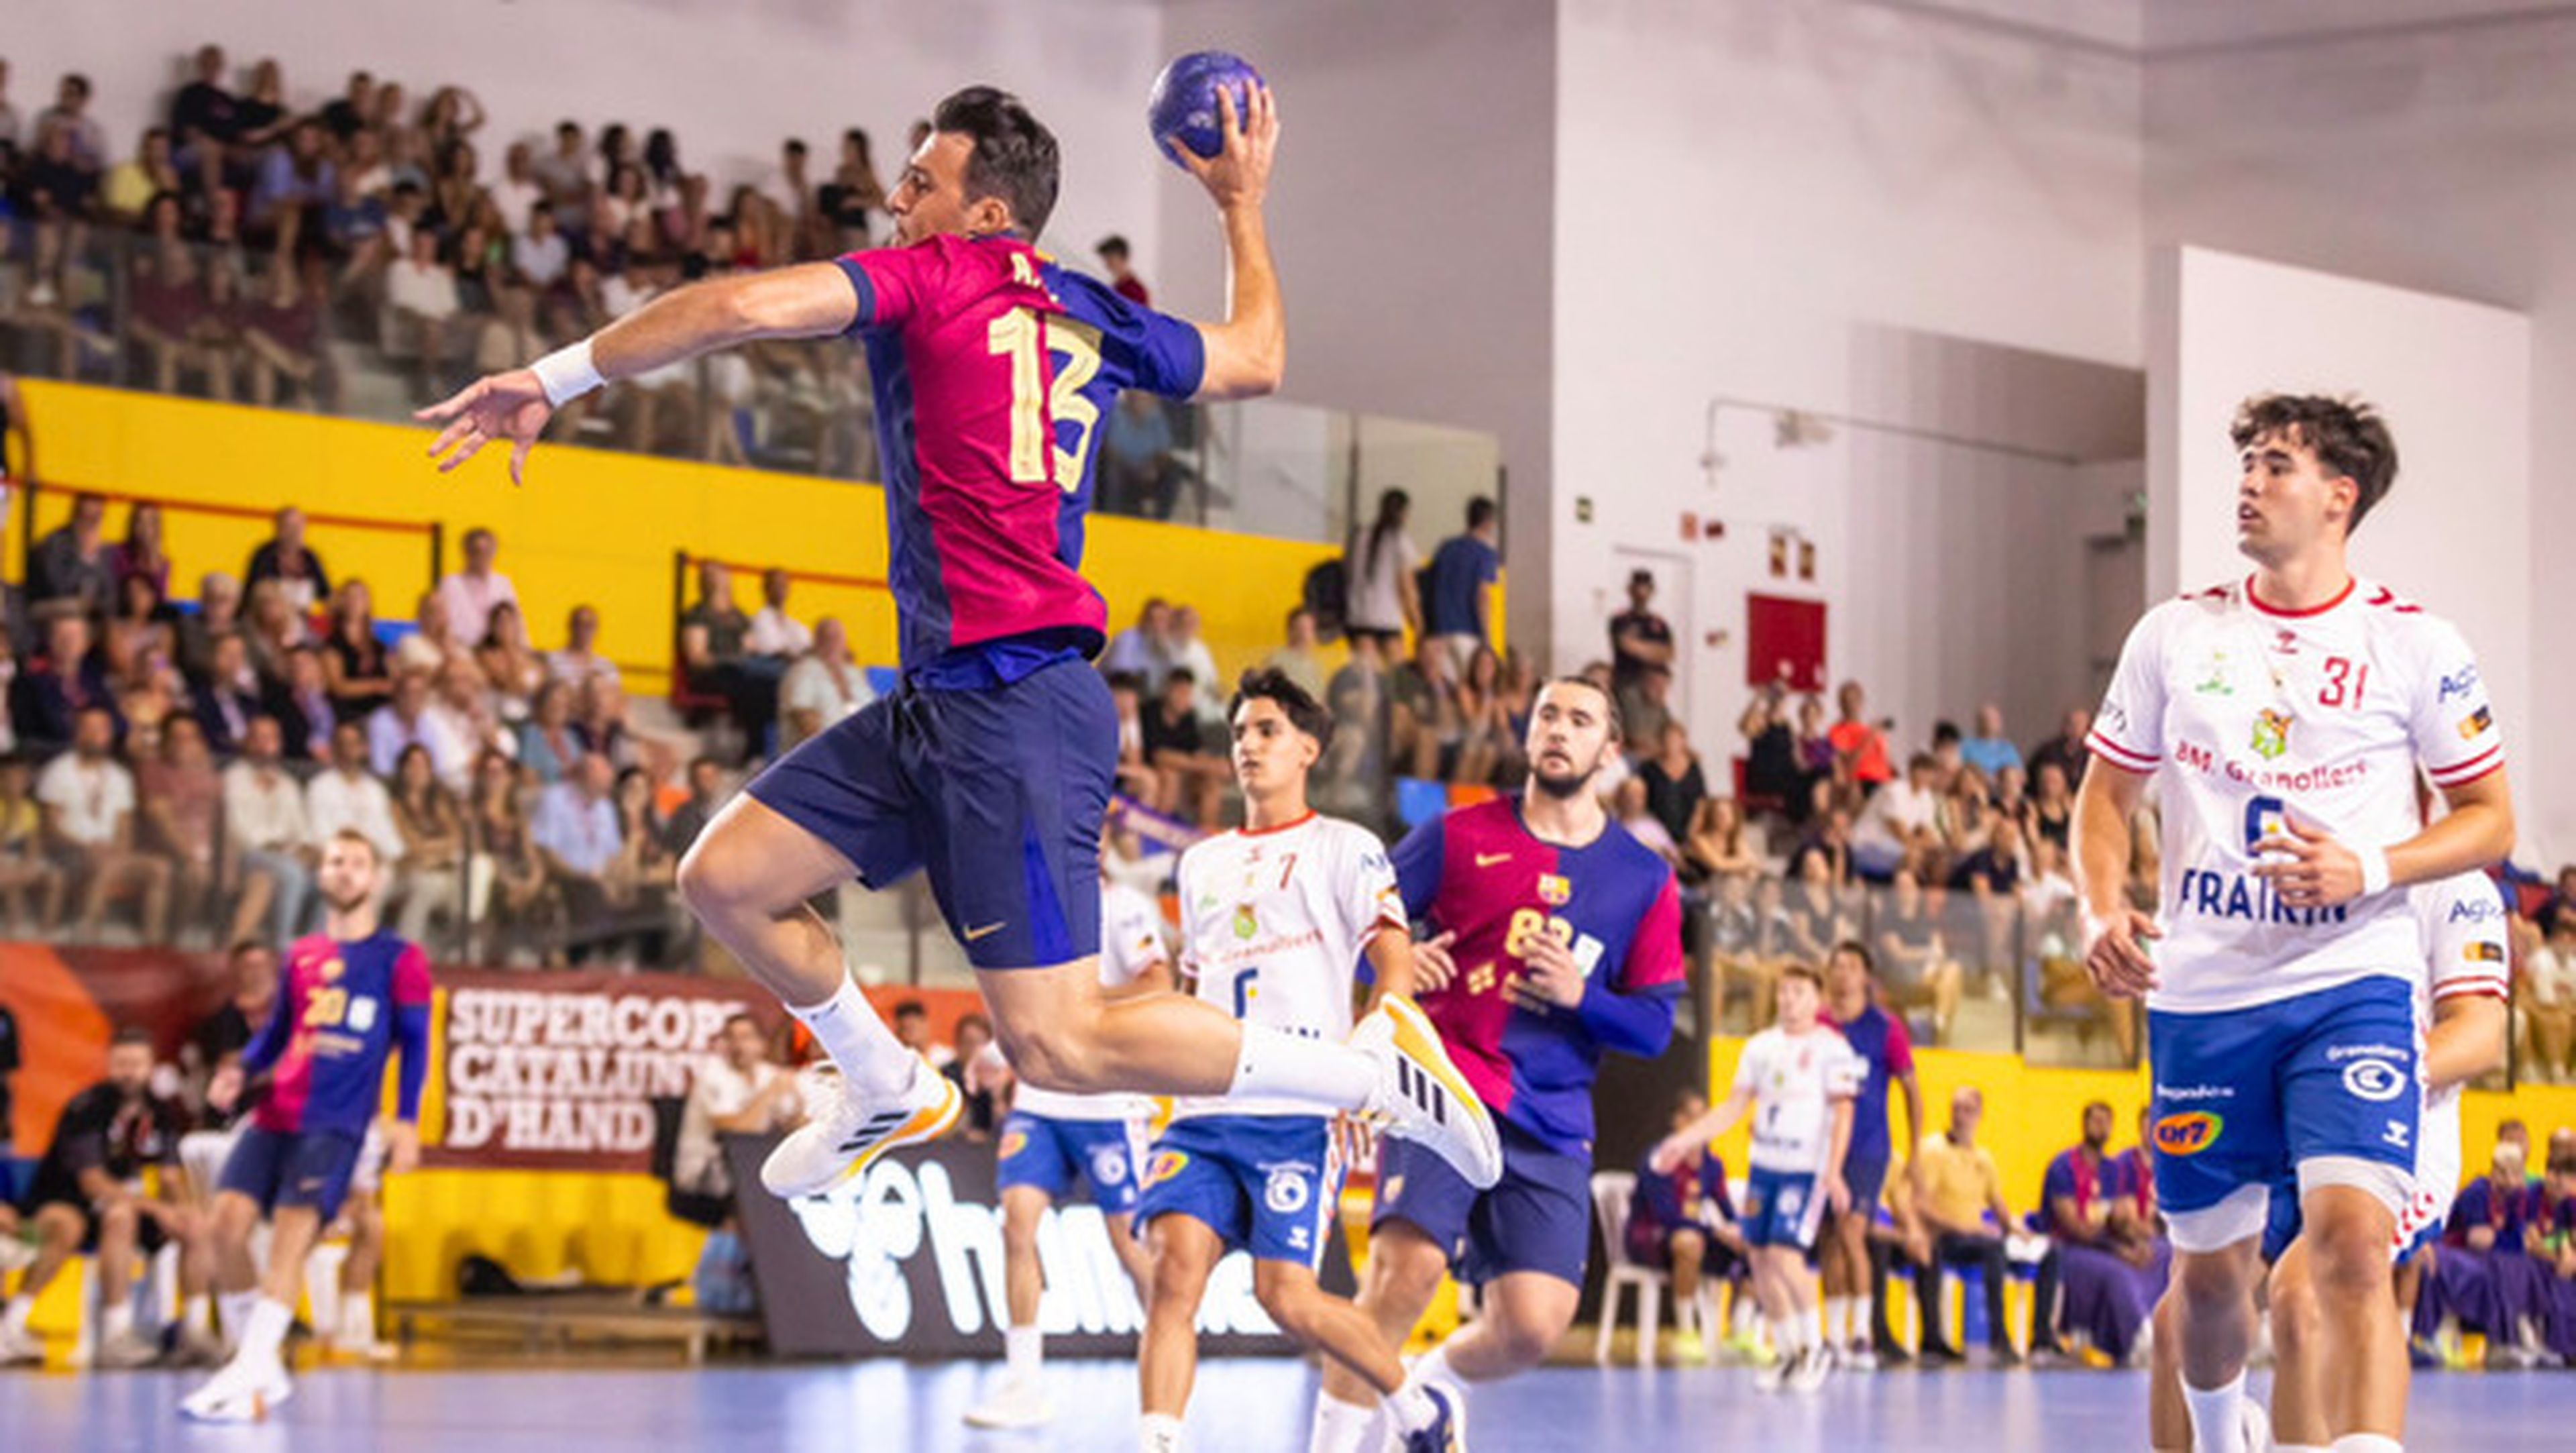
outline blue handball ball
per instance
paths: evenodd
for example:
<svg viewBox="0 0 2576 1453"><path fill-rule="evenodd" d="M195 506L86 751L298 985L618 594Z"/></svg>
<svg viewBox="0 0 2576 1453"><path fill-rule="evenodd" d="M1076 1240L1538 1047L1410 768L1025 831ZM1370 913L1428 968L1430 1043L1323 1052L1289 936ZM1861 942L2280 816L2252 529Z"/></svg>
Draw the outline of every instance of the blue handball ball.
<svg viewBox="0 0 2576 1453"><path fill-rule="evenodd" d="M1240 57L1224 51L1201 51L1172 60L1155 80L1148 103L1149 128L1156 144L1175 165L1185 165L1174 147L1174 139L1202 158L1219 156L1223 145L1223 122L1218 99L1220 89L1233 92L1239 119L1247 114L1251 89L1263 82L1258 70Z"/></svg>

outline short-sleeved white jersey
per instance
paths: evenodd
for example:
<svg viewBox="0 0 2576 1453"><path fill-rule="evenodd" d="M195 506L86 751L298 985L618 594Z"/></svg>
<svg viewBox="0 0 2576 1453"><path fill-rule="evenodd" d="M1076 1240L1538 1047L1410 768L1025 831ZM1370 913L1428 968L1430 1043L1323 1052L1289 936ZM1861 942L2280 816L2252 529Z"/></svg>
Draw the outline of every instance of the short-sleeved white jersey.
<svg viewBox="0 0 2576 1453"><path fill-rule="evenodd" d="M2248 1007L2381 975L2420 985L2425 966L2420 935L2405 894L2393 891L2325 909L2289 908L2256 876L2254 844L2296 822L2351 846L2387 847L2421 830L2414 786L2419 765L2439 788L2463 786L2503 766L2503 741L2473 655L2456 628L2369 580L2356 579L2335 602L2298 614L2264 606L2249 579L2161 604L2134 627L2087 745L2106 764L2155 776L2162 821L2161 940L2154 949L2161 987L2150 996L2150 1007L2192 1013Z"/></svg>
<svg viewBox="0 0 2576 1453"><path fill-rule="evenodd" d="M1737 1067L1733 1088L1751 1095L1753 1109L1750 1166L1761 1169L1813 1175L1828 1170L1834 1101L1856 1098L1867 1076L1867 1065L1834 1027L1820 1023L1813 1031L1792 1036L1776 1026L1762 1030L1747 1043Z"/></svg>
<svg viewBox="0 0 2576 1453"><path fill-rule="evenodd" d="M1133 983L1156 966L1168 963L1161 912L1153 900L1131 886L1102 883L1101 942L1097 973L1104 989L1118 989ZM1014 1095L1013 1110L1060 1120L1131 1120L1144 1118L1152 1108L1144 1097L1131 1094L1066 1094L1023 1084Z"/></svg>
<svg viewBox="0 0 2576 1453"><path fill-rule="evenodd" d="M2448 998L2482 996L2508 997L2508 912L2500 890L2484 873L2470 872L2413 886L2409 892L2429 969L2426 991L2419 999L2419 1016L2429 1030L2433 1008ZM2463 1085L2427 1089L2419 1127L2415 1169L2415 1196L2400 1219L2397 1241L2402 1251L2423 1229L2444 1224L2461 1179L2464 1158L2460 1110Z"/></svg>
<svg viewBox="0 0 2576 1453"><path fill-rule="evenodd" d="M1409 923L1388 856L1378 838L1357 824L1313 814L1275 829L1229 831L1199 842L1183 853L1178 875L1183 924L1181 961L1198 997L1249 1023L1338 1042L1351 1034L1357 965L1379 929L1405 930ZM1315 1113L1311 1104L1234 1097L1183 1099L1174 1114L1291 1115Z"/></svg>

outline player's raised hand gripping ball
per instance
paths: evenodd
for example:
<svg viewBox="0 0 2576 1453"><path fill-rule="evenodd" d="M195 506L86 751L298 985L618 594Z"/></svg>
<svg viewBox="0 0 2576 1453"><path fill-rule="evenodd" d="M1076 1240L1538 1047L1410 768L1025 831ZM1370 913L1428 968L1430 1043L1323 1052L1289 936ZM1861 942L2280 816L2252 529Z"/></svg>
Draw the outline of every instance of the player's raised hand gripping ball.
<svg viewBox="0 0 2576 1453"><path fill-rule="evenodd" d="M1231 93L1237 118L1250 116L1253 92L1265 84L1257 70L1240 57L1224 51L1203 51L1186 54L1170 62L1156 79L1148 103L1149 130L1156 144L1174 164L1188 167L1177 148L1184 147L1202 159L1215 159L1225 147L1220 93Z"/></svg>

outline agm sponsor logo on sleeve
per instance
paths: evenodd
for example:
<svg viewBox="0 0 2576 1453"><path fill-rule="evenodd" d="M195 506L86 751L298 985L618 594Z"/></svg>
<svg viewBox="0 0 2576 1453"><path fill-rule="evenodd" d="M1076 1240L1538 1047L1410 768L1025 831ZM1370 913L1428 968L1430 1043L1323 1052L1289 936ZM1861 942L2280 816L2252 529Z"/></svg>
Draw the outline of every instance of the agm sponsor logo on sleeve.
<svg viewBox="0 0 2576 1453"><path fill-rule="evenodd" d="M2455 672L2442 676L2439 681L2438 703L2447 703L2455 697L2468 697L2480 683L2480 674L2476 664L2471 662Z"/></svg>

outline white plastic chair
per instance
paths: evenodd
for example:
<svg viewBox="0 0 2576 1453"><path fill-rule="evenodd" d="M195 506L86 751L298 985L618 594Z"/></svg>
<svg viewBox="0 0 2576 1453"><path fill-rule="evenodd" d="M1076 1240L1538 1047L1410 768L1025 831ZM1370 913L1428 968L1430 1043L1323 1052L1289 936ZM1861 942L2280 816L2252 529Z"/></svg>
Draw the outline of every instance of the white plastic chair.
<svg viewBox="0 0 2576 1453"><path fill-rule="evenodd" d="M1634 1290L1637 1328L1637 1364L1643 1368L1655 1365L1663 1294L1669 1284L1669 1273L1636 1263L1627 1253L1626 1232L1635 1191L1636 1175L1623 1171L1600 1171L1591 1176L1591 1192L1606 1251L1604 1294L1596 1331L1595 1364L1608 1366L1622 1290ZM1719 1327L1713 1290L1705 1282L1688 1296L1676 1297L1676 1321L1683 1330L1696 1330L1705 1340Z"/></svg>

